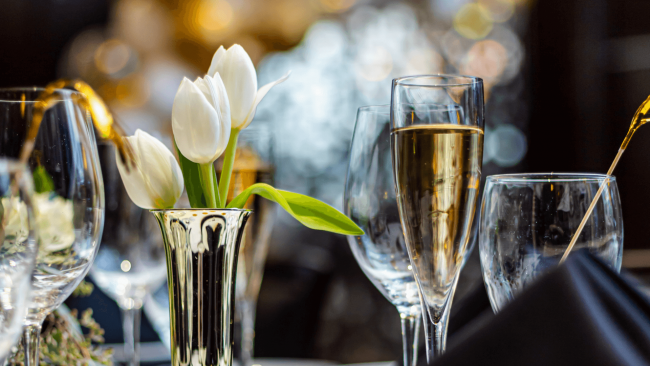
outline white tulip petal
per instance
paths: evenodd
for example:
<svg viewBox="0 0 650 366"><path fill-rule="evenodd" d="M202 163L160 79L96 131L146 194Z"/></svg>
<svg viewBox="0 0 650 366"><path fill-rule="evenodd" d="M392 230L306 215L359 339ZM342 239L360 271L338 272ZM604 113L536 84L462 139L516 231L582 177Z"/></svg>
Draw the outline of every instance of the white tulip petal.
<svg viewBox="0 0 650 366"><path fill-rule="evenodd" d="M225 54L220 58L215 71L219 73L227 91L230 104L230 110L232 122L232 128L239 128L244 122L252 107L257 91L257 78L254 66L249 56L240 45L235 44L225 52Z"/></svg>
<svg viewBox="0 0 650 366"><path fill-rule="evenodd" d="M200 89L185 77L179 88L174 101L172 112L172 127L177 147L186 158L198 164L206 164L211 163L218 157L219 149L219 138L221 122L216 111Z"/></svg>
<svg viewBox="0 0 650 366"><path fill-rule="evenodd" d="M142 168L143 178L152 199L157 208L168 208L173 206L182 193L183 185L183 180L181 171L179 166L170 150L161 142L145 132L138 130L135 135L139 153L139 161Z"/></svg>
<svg viewBox="0 0 650 366"><path fill-rule="evenodd" d="M213 76L214 76L217 71L217 66L222 57L225 55L226 51L224 47L220 46L218 50L215 53L211 62L211 64L208 71L208 75Z"/></svg>
<svg viewBox="0 0 650 366"><path fill-rule="evenodd" d="M219 95L217 112L220 116L221 124L221 132L219 136L218 151L219 149L218 155L220 156L226 148L230 137L231 129L231 118L229 101L225 87L219 73L216 73L213 79L208 76L217 95Z"/></svg>
<svg viewBox="0 0 650 366"><path fill-rule="evenodd" d="M205 97L212 106L215 107L215 102L208 80L207 81L208 76L206 75L206 79L199 77L193 82L196 87L203 93Z"/></svg>
<svg viewBox="0 0 650 366"><path fill-rule="evenodd" d="M287 80L291 73L289 70L286 74L279 79L273 82L268 83L263 86L257 91L255 99L251 108L242 126L240 126L241 129L246 128L252 121L254 117L256 110L257 105L260 103L265 96L271 89L273 87Z"/></svg>
<svg viewBox="0 0 650 366"><path fill-rule="evenodd" d="M152 209L157 208L150 196L139 167L132 167L129 171L122 162L117 150L115 156L118 169L127 193L133 202L138 206L145 209ZM138 153L136 152L137 148L133 142L132 146L137 160Z"/></svg>

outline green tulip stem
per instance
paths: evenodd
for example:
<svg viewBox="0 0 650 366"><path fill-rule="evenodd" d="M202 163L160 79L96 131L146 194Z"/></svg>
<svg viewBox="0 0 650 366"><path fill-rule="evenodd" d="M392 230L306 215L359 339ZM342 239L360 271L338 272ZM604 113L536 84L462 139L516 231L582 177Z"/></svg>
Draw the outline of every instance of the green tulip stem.
<svg viewBox="0 0 650 366"><path fill-rule="evenodd" d="M227 196L234 164L238 137L240 130L238 129L231 129L230 139L226 148L224 155L223 165L219 182L219 193L220 197L223 197L223 207L225 207L227 203Z"/></svg>
<svg viewBox="0 0 650 366"><path fill-rule="evenodd" d="M220 208L221 206L220 202L218 202L218 198L215 195L215 175L212 169L212 162L207 164L200 164L201 182L202 188L206 198L206 204L209 206L206 208Z"/></svg>

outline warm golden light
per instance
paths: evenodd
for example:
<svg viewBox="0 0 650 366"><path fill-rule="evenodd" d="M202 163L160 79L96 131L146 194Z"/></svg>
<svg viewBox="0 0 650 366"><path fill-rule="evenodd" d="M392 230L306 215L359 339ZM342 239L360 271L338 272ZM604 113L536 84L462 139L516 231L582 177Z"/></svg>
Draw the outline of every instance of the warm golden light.
<svg viewBox="0 0 650 366"><path fill-rule="evenodd" d="M356 0L320 0L321 5L322 4L326 11L333 12L342 12L351 8L354 4Z"/></svg>
<svg viewBox="0 0 650 366"><path fill-rule="evenodd" d="M470 3L465 5L458 11L453 20L454 28L458 33L467 38L472 39L480 39L484 38L489 34L493 27L494 22L489 11L482 5L475 3Z"/></svg>
<svg viewBox="0 0 650 366"><path fill-rule="evenodd" d="M231 5L225 0L203 0L199 5L196 14L196 20L200 27L208 31L218 31L224 29L232 22L233 16L233 10Z"/></svg>
<svg viewBox="0 0 650 366"><path fill-rule="evenodd" d="M102 43L96 50L94 54L94 59L97 69L106 74L115 74L124 68L129 61L130 55L129 47L127 45L116 39L111 39Z"/></svg>
<svg viewBox="0 0 650 366"><path fill-rule="evenodd" d="M131 107L138 107L144 105L149 100L150 94L150 88L147 80L142 74L134 74L119 81L115 90L116 97L124 106Z"/></svg>

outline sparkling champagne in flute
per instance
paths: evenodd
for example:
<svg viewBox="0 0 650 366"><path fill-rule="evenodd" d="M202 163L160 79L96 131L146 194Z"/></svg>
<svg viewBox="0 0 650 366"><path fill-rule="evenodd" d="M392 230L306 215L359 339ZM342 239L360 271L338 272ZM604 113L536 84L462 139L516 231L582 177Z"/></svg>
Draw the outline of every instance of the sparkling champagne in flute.
<svg viewBox="0 0 650 366"><path fill-rule="evenodd" d="M393 81L391 110L392 130L392 151L398 203L403 231L423 304L423 310L426 321L427 355L429 361L444 351L449 310L462 264L467 253L479 189L481 175L483 142L483 88L481 78L436 75L400 78Z"/></svg>

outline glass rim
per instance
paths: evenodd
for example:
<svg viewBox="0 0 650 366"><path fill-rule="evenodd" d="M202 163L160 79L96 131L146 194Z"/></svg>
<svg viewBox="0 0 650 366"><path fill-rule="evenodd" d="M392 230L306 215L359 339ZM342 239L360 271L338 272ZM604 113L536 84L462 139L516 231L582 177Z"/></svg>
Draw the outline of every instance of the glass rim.
<svg viewBox="0 0 650 366"><path fill-rule="evenodd" d="M37 92L41 93L47 89L44 87L32 86L30 87L14 87L0 88L0 99L0 103L35 103L37 100L27 100L9 99L5 99L1 94L4 92L18 92L22 91L27 92ZM81 93L75 90L71 89L59 88L54 89L55 94L58 94L62 96L62 100L70 100L72 94L76 94L81 95Z"/></svg>
<svg viewBox="0 0 650 366"><path fill-rule="evenodd" d="M21 163L18 159L4 157L0 157L0 173L5 172L3 171L10 172L28 171L26 163Z"/></svg>
<svg viewBox="0 0 650 366"><path fill-rule="evenodd" d="M173 208L169 209L149 209L150 212L155 213L159 212L163 213L175 211L187 211L208 212L217 212L215 211L224 212L222 211L231 212L252 212L254 211L249 209L229 208Z"/></svg>
<svg viewBox="0 0 650 366"><path fill-rule="evenodd" d="M389 104L379 104L375 105L368 105L362 106L358 108L358 113L361 112L381 113L382 114L387 113L385 114L390 114L390 109L391 105ZM387 109L387 111L383 110Z"/></svg>
<svg viewBox="0 0 650 366"><path fill-rule="evenodd" d="M511 183L515 182L520 183L537 183L560 182L578 182L593 181L597 182L606 181L606 180L616 182L616 176L599 173L574 173L570 172L564 173L557 173L551 172L543 173L521 173L505 174L491 175L486 177L486 182L489 181L493 183Z"/></svg>
<svg viewBox="0 0 650 366"><path fill-rule="evenodd" d="M393 79L393 84L396 85L410 86L427 87L439 87L470 86L484 83L483 82L483 79L479 77L473 76L464 75L444 74L424 74L420 75L405 76ZM419 79L438 79L442 80L457 79L465 79L465 82L458 82L443 84L434 84L434 85L418 83L411 83L407 81L412 80L416 80Z"/></svg>

